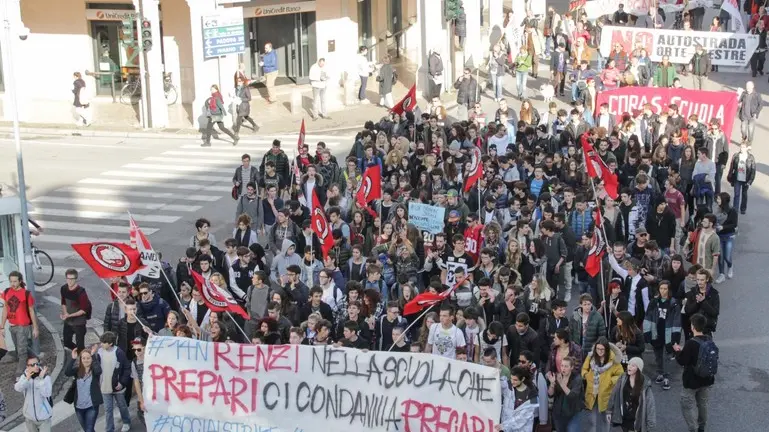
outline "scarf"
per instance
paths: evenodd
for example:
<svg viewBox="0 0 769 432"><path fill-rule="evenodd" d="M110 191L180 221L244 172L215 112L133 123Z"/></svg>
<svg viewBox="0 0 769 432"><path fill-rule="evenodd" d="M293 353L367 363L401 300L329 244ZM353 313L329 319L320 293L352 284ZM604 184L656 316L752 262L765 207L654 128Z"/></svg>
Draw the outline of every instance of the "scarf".
<svg viewBox="0 0 769 432"><path fill-rule="evenodd" d="M590 364L591 369L593 372L593 394L598 397L600 376L609 369L613 366L613 362L610 358L607 363L600 367L596 362L592 355L591 357Z"/></svg>
<svg viewBox="0 0 769 432"><path fill-rule="evenodd" d="M242 231L239 227L236 233L236 238L237 244L238 246L249 247L249 244L251 231L250 227L247 227L245 231Z"/></svg>
<svg viewBox="0 0 769 432"><path fill-rule="evenodd" d="M208 102L209 108L212 112L217 110L217 100L221 100L222 98L221 93L217 91L217 92L213 93Z"/></svg>

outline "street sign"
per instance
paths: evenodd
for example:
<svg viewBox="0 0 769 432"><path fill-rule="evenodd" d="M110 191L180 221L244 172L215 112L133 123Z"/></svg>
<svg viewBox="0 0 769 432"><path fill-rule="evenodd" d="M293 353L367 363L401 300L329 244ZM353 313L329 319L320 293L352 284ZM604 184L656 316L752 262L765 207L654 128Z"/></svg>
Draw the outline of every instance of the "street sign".
<svg viewBox="0 0 769 432"><path fill-rule="evenodd" d="M242 7L233 7L231 8L219 9L215 14L203 16L202 21L203 44L204 56L205 59L215 58L229 54L240 53L245 52L245 31L243 19L243 11Z"/></svg>

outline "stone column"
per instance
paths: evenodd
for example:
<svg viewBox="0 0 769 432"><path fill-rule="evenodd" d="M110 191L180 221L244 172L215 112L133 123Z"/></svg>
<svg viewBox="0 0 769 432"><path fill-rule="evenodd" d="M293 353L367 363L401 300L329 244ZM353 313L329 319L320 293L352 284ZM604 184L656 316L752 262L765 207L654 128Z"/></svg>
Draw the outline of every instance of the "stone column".
<svg viewBox="0 0 769 432"><path fill-rule="evenodd" d="M3 103L3 118L7 121L13 121L13 116L10 84L8 80L12 73L17 84L13 87L16 97L19 121L29 121L29 94L28 87L19 84L23 75L26 66L33 67L29 63L28 57L23 55L24 43L18 36L21 29L25 27L22 21L20 6L20 0L4 0L0 6L0 39L2 43L2 72L5 79L5 91L2 97ZM11 26L6 39L6 30L3 24L7 20Z"/></svg>
<svg viewBox="0 0 769 432"><path fill-rule="evenodd" d="M464 62L465 66L472 66L475 70L482 62L483 56L480 19L481 9L481 0L463 0L463 4L466 15L466 23L467 29L464 53Z"/></svg>
<svg viewBox="0 0 769 432"><path fill-rule="evenodd" d="M150 99L145 102L151 117L152 128L164 128L168 126L168 110L164 92L163 79L164 67L162 61L162 41L160 27L159 0L134 0L135 9L143 11L140 20L149 20L152 31L152 48L146 55L146 63L142 63L149 75L149 82L145 81L145 71L141 70L142 78L142 86L148 86L150 92ZM139 21L138 25L139 31L138 38L140 45L143 41L142 32L142 21Z"/></svg>

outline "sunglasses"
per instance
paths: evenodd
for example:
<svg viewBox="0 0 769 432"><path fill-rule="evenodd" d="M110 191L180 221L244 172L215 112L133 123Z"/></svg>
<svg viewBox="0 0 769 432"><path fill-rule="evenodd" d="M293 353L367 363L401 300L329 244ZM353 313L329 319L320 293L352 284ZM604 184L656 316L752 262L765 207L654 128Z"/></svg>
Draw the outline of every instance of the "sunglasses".
<svg viewBox="0 0 769 432"><path fill-rule="evenodd" d="M139 293L142 295L149 295L149 291L143 291Z"/></svg>
<svg viewBox="0 0 769 432"><path fill-rule="evenodd" d="M36 367L40 366L40 363L36 363L38 362L34 363L27 364L27 367Z"/></svg>
<svg viewBox="0 0 769 432"><path fill-rule="evenodd" d="M142 352L143 350L143 348L141 347L137 348L133 348L133 351L138 352Z"/></svg>

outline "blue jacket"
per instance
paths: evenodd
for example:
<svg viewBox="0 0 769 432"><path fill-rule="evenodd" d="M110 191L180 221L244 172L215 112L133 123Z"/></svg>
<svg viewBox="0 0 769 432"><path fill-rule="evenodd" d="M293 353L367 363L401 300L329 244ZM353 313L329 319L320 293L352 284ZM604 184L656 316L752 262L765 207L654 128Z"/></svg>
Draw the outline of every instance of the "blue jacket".
<svg viewBox="0 0 769 432"><path fill-rule="evenodd" d="M137 311L143 322L154 332L159 332L165 325L165 321L167 316L170 311L170 305L156 294L150 302L141 302L137 303Z"/></svg>
<svg viewBox="0 0 769 432"><path fill-rule="evenodd" d="M278 66L276 50L275 52L274 50L264 54L262 59L263 63L263 73L268 73L273 72L278 70Z"/></svg>
<svg viewBox="0 0 769 432"><path fill-rule="evenodd" d="M570 214L571 220L570 224L575 234L576 238L581 238L584 233L590 231L591 228L594 221L593 220L592 213L587 209L581 213L575 210Z"/></svg>

